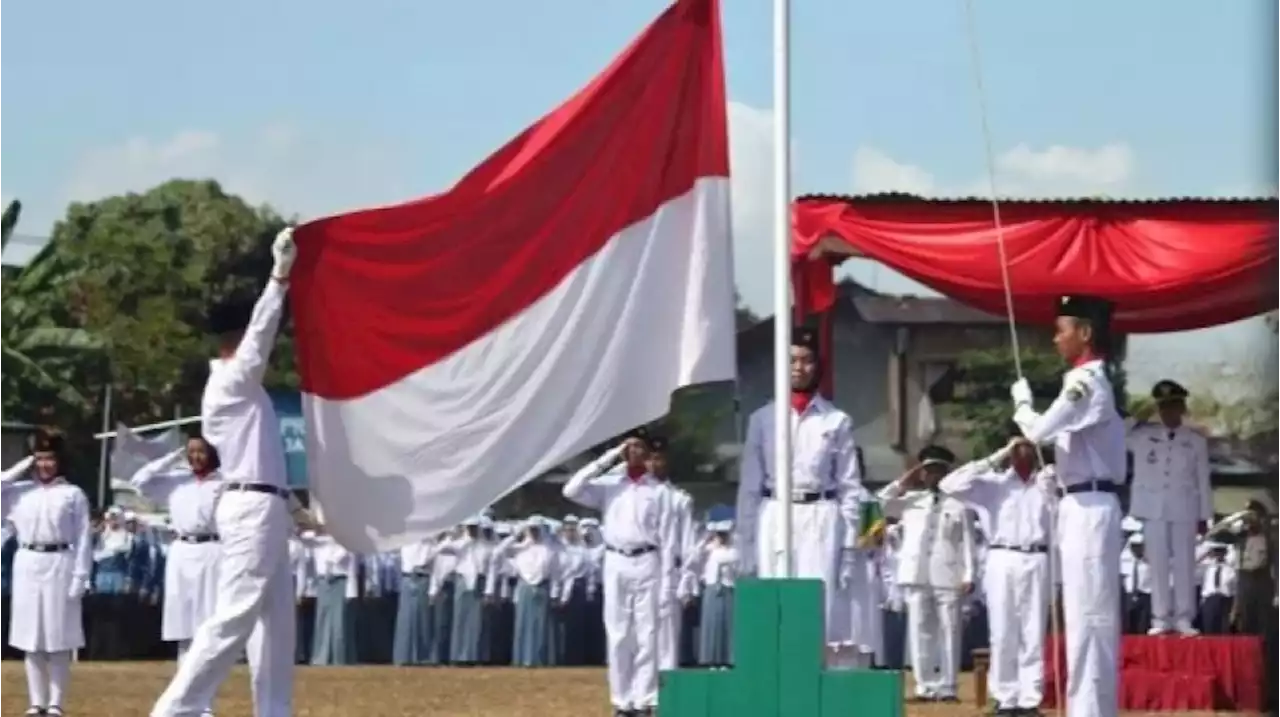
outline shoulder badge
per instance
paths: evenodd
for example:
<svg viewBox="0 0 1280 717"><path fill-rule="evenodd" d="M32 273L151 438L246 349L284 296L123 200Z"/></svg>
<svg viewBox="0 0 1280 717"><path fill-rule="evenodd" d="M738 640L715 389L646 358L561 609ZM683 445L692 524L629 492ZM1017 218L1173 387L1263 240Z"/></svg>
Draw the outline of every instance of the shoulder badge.
<svg viewBox="0 0 1280 717"><path fill-rule="evenodd" d="M1090 390L1086 382L1074 382L1065 390L1065 396L1070 402L1074 403L1084 398L1088 395Z"/></svg>

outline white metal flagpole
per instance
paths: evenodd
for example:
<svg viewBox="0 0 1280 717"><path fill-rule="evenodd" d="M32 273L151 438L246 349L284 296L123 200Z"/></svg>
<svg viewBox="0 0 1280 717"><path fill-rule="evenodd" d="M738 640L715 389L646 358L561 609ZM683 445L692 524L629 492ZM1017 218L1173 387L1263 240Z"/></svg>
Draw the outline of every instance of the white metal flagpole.
<svg viewBox="0 0 1280 717"><path fill-rule="evenodd" d="M791 261L791 214L789 117L790 113L789 64L789 0L774 0L774 46L773 69L774 135L774 345L774 398L775 402L774 441L774 487L775 499L781 508L780 527L782 538L782 573L786 578L794 575L792 523L792 476L790 350L792 322Z"/></svg>
<svg viewBox="0 0 1280 717"><path fill-rule="evenodd" d="M103 432L94 437L100 441L100 460L98 490L98 507L105 507L108 482L109 467L108 463L109 457L109 442L115 434L106 435L110 430L112 423L112 386L109 381L104 390Z"/></svg>

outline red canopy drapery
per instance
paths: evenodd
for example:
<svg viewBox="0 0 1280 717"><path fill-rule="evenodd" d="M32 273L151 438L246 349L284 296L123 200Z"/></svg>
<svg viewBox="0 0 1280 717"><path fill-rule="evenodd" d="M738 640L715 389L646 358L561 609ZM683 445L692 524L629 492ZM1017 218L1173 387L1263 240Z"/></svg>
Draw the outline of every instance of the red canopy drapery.
<svg viewBox="0 0 1280 717"><path fill-rule="evenodd" d="M1000 212L1016 316L1019 322L1052 323L1060 295L1085 294L1109 298L1118 304L1113 329L1126 333L1172 332L1214 326L1262 313L1277 307L1277 203L1276 199L1238 200L1186 199L1153 201L1070 200L1066 201L1001 201ZM799 198L793 206L793 265L798 313L824 312L834 301L833 265L846 256L859 255L874 259L945 295L991 313L1005 313L1005 298L993 211L989 199L931 200L901 194L858 197L812 196Z"/></svg>

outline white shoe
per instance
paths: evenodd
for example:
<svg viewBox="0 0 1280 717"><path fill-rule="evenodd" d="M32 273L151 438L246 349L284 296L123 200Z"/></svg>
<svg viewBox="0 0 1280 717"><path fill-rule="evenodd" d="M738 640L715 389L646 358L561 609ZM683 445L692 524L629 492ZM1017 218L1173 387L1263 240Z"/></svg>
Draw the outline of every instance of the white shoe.
<svg viewBox="0 0 1280 717"><path fill-rule="evenodd" d="M1157 636L1169 634L1171 631L1169 628L1162 625L1154 625L1147 631L1147 635L1152 636Z"/></svg>
<svg viewBox="0 0 1280 717"><path fill-rule="evenodd" d="M1200 634L1198 630L1194 628L1189 621L1181 620L1175 624L1175 630L1180 636L1189 637L1196 636Z"/></svg>

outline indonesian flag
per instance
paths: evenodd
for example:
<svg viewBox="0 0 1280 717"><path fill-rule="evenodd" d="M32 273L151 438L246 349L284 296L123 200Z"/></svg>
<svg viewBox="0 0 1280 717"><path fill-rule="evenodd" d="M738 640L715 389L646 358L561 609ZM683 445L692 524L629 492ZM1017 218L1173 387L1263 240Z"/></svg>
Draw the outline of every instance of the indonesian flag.
<svg viewBox="0 0 1280 717"><path fill-rule="evenodd" d="M735 378L726 104L718 10L715 0L681 0L662 15L587 87L499 150L444 194L410 203L322 219L299 228L291 294L307 431L309 478L335 538L358 551L392 549L457 524L528 481L606 439L667 414L672 392L682 386Z"/></svg>

